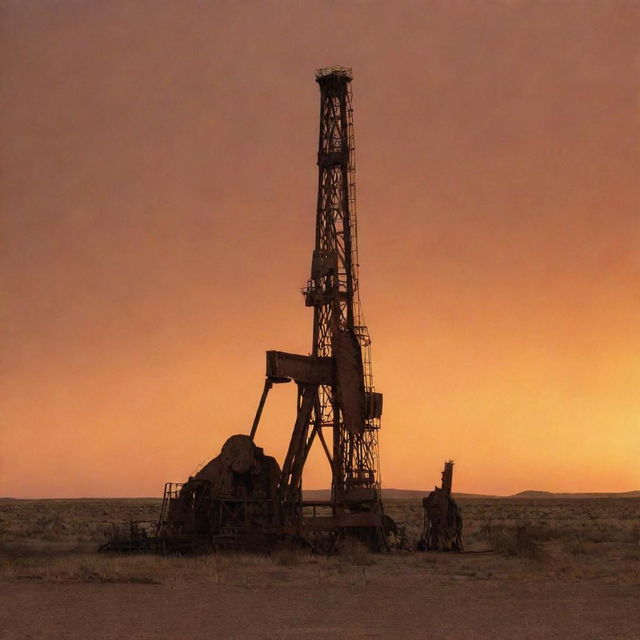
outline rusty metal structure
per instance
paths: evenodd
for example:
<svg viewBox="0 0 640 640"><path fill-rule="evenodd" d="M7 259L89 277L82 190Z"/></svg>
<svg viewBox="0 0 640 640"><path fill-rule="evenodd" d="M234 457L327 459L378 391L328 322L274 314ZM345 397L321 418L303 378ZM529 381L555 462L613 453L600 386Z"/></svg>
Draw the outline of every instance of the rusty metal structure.
<svg viewBox="0 0 640 640"><path fill-rule="evenodd" d="M178 552L199 551L203 552L230 549L268 550L277 542L280 532L279 519L278 486L281 468L273 457L268 456L246 435L239 434L230 437L224 444L220 454L209 462L185 483L166 483L158 530L158 538L163 551Z"/></svg>
<svg viewBox="0 0 640 640"><path fill-rule="evenodd" d="M419 550L460 551L464 550L462 539L462 529L463 525L461 512L451 494L454 462L450 460L445 463L442 474L442 487L436 487L423 499L424 517L424 524L423 533L418 545Z"/></svg>
<svg viewBox="0 0 640 640"><path fill-rule="evenodd" d="M317 160L318 185L314 247L309 280L302 292L306 306L314 312L310 355L298 355L280 351L267 351L265 384L249 435L234 435L226 441L220 454L186 482L166 485L161 513L154 532L136 528L137 542L126 536L112 536L111 550L146 549L158 551L205 551L227 549L268 549L283 541L298 541L317 551L332 552L347 537L356 538L375 551L386 547L385 533L395 531L393 522L384 516L380 491L378 436L382 411L382 395L373 388L369 333L363 318L359 294L354 131L350 68L334 67L315 72L320 91L320 122ZM269 391L274 385L292 382L297 386L296 409L291 438L282 467L254 443ZM303 473L308 456L313 445L322 447L331 471L331 491L329 500L304 501L303 495Z"/></svg>
<svg viewBox="0 0 640 640"><path fill-rule="evenodd" d="M359 294L354 131L350 68L334 67L317 71L316 80L320 89L320 120L318 150L318 185L314 250L312 256L310 278L303 292L306 307L314 309L311 354L304 356L275 351L268 352L265 387L250 435L254 438L267 394L274 383L294 381L298 388L296 418L290 443L283 466L279 490L283 528L287 535L313 540L326 548L333 548L344 535L354 535L375 549L384 545L384 520L380 492L378 433L382 408L382 395L375 391L372 374L369 333L363 318ZM303 470L310 450L316 439L324 450L332 474L331 497L328 501L304 502L302 495Z"/></svg>

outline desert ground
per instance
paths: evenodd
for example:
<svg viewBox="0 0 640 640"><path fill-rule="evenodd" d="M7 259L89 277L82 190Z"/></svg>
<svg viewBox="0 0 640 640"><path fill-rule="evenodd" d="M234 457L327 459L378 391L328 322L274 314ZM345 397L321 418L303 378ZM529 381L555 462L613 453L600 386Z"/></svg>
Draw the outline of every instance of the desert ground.
<svg viewBox="0 0 640 640"><path fill-rule="evenodd" d="M156 519L161 501L154 499L0 500L0 639L141 639L250 638L357 639L374 638L485 639L640 639L640 499L594 499L462 499L466 552L462 554L392 552L374 555L357 545L349 545L341 554L325 558L286 548L268 555L232 554L191 557L126 556L95 553L111 522ZM409 537L418 538L423 514L418 500L386 501L387 513L404 524Z"/></svg>

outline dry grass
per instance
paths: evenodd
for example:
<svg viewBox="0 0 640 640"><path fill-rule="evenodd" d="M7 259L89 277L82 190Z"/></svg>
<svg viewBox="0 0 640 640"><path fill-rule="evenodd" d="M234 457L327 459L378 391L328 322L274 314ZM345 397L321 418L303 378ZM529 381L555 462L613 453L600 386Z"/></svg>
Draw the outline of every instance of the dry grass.
<svg viewBox="0 0 640 640"><path fill-rule="evenodd" d="M105 541L105 533L110 527L110 523L126 524L131 520L152 521L157 519L161 503L160 499L87 499L85 500L12 500L0 501L0 544L4 542L39 542L60 543L65 545L76 544L88 544L92 547Z"/></svg>
<svg viewBox="0 0 640 640"><path fill-rule="evenodd" d="M366 566L375 564L376 558L376 554L374 554L361 542L355 539L346 539L341 545L339 555L339 559L344 563L356 566Z"/></svg>
<svg viewBox="0 0 640 640"><path fill-rule="evenodd" d="M372 554L359 543L347 543L338 556L328 558L310 555L297 549L281 549L268 556L255 554L229 554L194 557L122 556L95 553L111 521L125 523L129 519L154 520L159 510L159 500L142 499L138 500L76 500L0 501L0 581L28 580L54 582L104 582L163 583L192 582L236 584L240 586L280 583L304 584L333 582L358 584L363 574L380 580L386 575L425 575L428 580L445 584L462 580L526 580L537 579L602 580L627 584L640 582L640 499L539 500L460 500L465 523L464 538L467 551L479 552L491 549L492 553L449 554L419 553ZM422 526L422 508L413 501L393 501L386 505L387 514L405 524L408 535L417 540Z"/></svg>

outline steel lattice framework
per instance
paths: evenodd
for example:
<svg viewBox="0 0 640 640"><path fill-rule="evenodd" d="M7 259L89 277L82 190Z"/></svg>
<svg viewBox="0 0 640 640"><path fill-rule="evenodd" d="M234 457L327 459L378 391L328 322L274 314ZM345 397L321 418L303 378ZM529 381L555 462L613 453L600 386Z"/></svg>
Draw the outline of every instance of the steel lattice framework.
<svg viewBox="0 0 640 640"><path fill-rule="evenodd" d="M355 336L359 345L363 368L365 397L370 397L374 391L368 329L364 323L359 294L355 167L355 151L351 83L351 69L331 68L318 71L316 77L321 92L318 164L319 169L315 247L311 278L305 293L307 304L314 306L312 356L335 357L337 336L342 332ZM333 427L333 498L340 504L351 487L373 487L379 496L379 458L377 432L380 425L380 418L363 416L364 424L356 433L346 427L333 386L321 385L319 389L319 401L314 411L314 423L320 428ZM327 263L338 268L327 274Z"/></svg>
<svg viewBox="0 0 640 640"><path fill-rule="evenodd" d="M296 417L279 484L279 495L283 533L308 539L310 534L329 534L335 541L349 530L378 549L384 542L384 522L380 492L378 433L382 408L382 395L374 390L371 365L369 333L363 319L359 295L355 171L355 153L350 69L334 67L315 73L320 89L320 124L318 154L318 186L315 241L310 278L303 292L306 305L314 309L313 335L311 354L306 356L276 351L267 351L267 369L264 389L250 434L254 438L268 392L274 383L295 381L298 387ZM304 501L302 495L302 473L310 450L316 438L320 441L332 469L331 499L327 501ZM328 428L333 433L331 442L323 434Z"/></svg>

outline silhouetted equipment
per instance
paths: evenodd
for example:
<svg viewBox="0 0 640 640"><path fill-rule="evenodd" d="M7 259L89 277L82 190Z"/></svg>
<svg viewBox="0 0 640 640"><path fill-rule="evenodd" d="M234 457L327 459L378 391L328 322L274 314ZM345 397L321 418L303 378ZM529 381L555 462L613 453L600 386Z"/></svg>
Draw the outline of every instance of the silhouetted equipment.
<svg viewBox="0 0 640 640"><path fill-rule="evenodd" d="M422 537L419 543L419 549L424 550L457 551L463 551L462 532L463 521L459 508L451 496L454 461L446 461L442 475L442 488L437 487L423 499L424 515L424 528Z"/></svg>
<svg viewBox="0 0 640 640"><path fill-rule="evenodd" d="M184 484L167 484L156 538L158 547L165 550L246 549L268 548L280 540L298 540L319 551L334 551L345 536L355 537L375 551L386 546L385 532L394 532L393 522L383 515L380 491L378 433L382 411L382 395L375 391L372 374L369 333L363 318L359 296L354 134L350 68L334 67L315 72L320 91L320 118L315 246L312 254L310 278L303 292L305 305L313 309L313 329L310 355L299 355L278 351L267 351L265 383L249 436L237 435L228 439L220 454ZM268 394L274 384L292 382L297 386L296 414L290 442L282 468L253 443ZM330 500L303 501L303 470L313 443L320 443L330 467L332 478Z"/></svg>
<svg viewBox="0 0 640 640"><path fill-rule="evenodd" d="M248 435L233 435L225 442L219 455L201 469L185 483L168 483L165 487L164 499L159 524L159 533L165 551L176 551L238 549L267 549L273 545L280 533L278 500L279 466L274 458L263 454L263 450L255 445Z"/></svg>
<svg viewBox="0 0 640 640"><path fill-rule="evenodd" d="M383 510L380 495L378 439L383 396L373 387L369 334L363 320L359 295L355 176L355 153L350 69L334 67L315 73L320 89L320 119L315 247L312 256L310 278L303 292L305 303L314 313L311 355L297 355L276 351L267 352L266 383L250 435L255 436L265 398L272 384L293 381L297 387L297 407L292 436L283 466L279 489L283 533L287 536L304 540L314 548L329 550L335 548L345 535L354 535L375 550L385 545ZM311 448L317 439L324 451L332 474L331 496L328 501L304 501L302 495L303 470Z"/></svg>

